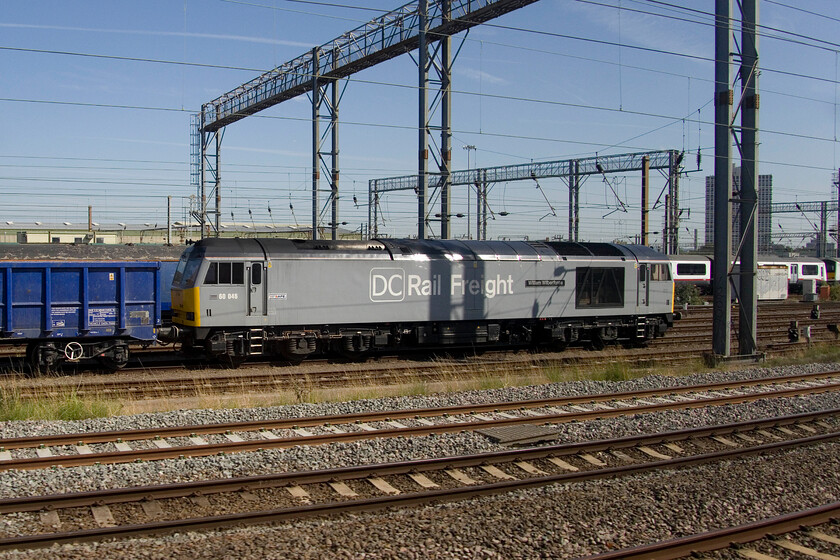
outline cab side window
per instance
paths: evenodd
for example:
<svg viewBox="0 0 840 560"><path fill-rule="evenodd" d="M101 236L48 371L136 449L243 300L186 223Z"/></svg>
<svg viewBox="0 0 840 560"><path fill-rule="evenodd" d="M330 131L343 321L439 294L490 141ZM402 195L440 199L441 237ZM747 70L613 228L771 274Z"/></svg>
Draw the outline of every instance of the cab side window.
<svg viewBox="0 0 840 560"><path fill-rule="evenodd" d="M207 285L218 284L218 263L212 262L209 267L204 280L204 284Z"/></svg>
<svg viewBox="0 0 840 560"><path fill-rule="evenodd" d="M209 267L204 282L205 285L213 285L220 284L229 285L244 284L244 263L216 262L212 262Z"/></svg>
<svg viewBox="0 0 840 560"><path fill-rule="evenodd" d="M670 274L670 270L667 264L656 263L658 264L650 264L650 279L653 281L664 281L671 280Z"/></svg>
<svg viewBox="0 0 840 560"><path fill-rule="evenodd" d="M244 263L232 263L232 279L231 284L244 284Z"/></svg>

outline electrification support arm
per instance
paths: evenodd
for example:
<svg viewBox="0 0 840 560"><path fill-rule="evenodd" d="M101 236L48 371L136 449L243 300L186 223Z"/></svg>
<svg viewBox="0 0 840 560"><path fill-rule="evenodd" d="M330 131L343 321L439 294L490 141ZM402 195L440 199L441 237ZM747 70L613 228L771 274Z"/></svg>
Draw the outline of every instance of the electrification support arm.
<svg viewBox="0 0 840 560"><path fill-rule="evenodd" d="M741 0L742 30L742 51L740 73L742 92L741 117L741 140L740 144L741 156L741 236L739 299L739 354L746 356L755 354L757 350L757 242L756 228L758 221L758 110L759 106L758 83L758 36L755 31L758 24L758 0Z"/></svg>
<svg viewBox="0 0 840 560"><path fill-rule="evenodd" d="M668 180L669 200L667 207L669 214L667 233L668 237L668 254L679 254L679 222L680 218L679 195L680 164L683 156L682 153L672 152L669 159L669 176Z"/></svg>
<svg viewBox="0 0 840 560"><path fill-rule="evenodd" d="M339 109L338 105L340 96L338 91L339 85L338 80L332 80L331 85L331 142L332 146L331 151L331 197L332 215L331 232L333 241L338 239L339 213L338 200L339 202L339 136L338 129L339 117L338 113Z"/></svg>
<svg viewBox="0 0 840 560"><path fill-rule="evenodd" d="M419 26L418 41L418 166L417 184L418 212L418 239L426 239L426 217L428 200L427 196L428 174L428 104L427 97L428 75L428 63L429 57L427 41L428 22L427 17L427 0L419 0L418 5Z"/></svg>
<svg viewBox="0 0 840 560"><path fill-rule="evenodd" d="M222 136L224 129L223 129L215 133L215 190L215 203L214 207L215 221L215 230L217 238L220 234L221 228L221 144Z"/></svg>
<svg viewBox="0 0 840 560"><path fill-rule="evenodd" d="M452 58L451 49L451 36L448 35L440 39L440 58L439 65L441 105L440 156L439 161L440 181L441 219L440 234L442 240L450 238L451 184L451 114L452 108L451 75ZM451 0L441 0L441 9L444 21L451 20Z"/></svg>
<svg viewBox="0 0 840 560"><path fill-rule="evenodd" d="M314 47L311 52L312 63L310 73L312 84L311 88L312 114L312 168L311 189L312 200L311 223L311 238L316 241L319 237L318 230L318 222L320 206L319 196L320 162L319 152L320 140L320 126L319 111L321 103L321 90L318 79L319 75L319 66L318 62L319 56L319 47Z"/></svg>
<svg viewBox="0 0 840 560"><path fill-rule="evenodd" d="M649 184L650 158L645 156L642 163L641 194L641 244L647 246L649 243Z"/></svg>
<svg viewBox="0 0 840 560"><path fill-rule="evenodd" d="M568 162L569 169L568 170L568 186L569 190L568 211L568 240L573 240L574 230L574 202L575 168L575 163L573 159Z"/></svg>
<svg viewBox="0 0 840 560"><path fill-rule="evenodd" d="M386 13L247 82L203 105L191 132L194 150L191 154L191 181L198 191L199 209L195 214L204 236L207 226L205 167L209 165L205 158L209 135L218 132L228 125L282 102L311 92L313 99L313 200L312 237L317 239L319 218L317 146L318 118L315 114L323 100L323 84L343 78L416 49L420 51L420 71L421 113L427 113L428 45L531 4L537 0L417 0ZM419 236L425 238L428 177L428 128L421 124L419 174L414 179L421 205ZM338 223L337 205L338 195L338 161L337 132L334 125L333 164L331 179L333 213L332 228L335 237ZM442 73L445 80L444 113L449 114L452 105L448 99L450 69L447 62ZM450 164L447 138L442 138L441 168L445 176ZM448 122L441 127L449 133ZM442 49L447 52L450 45L444 44ZM419 120L426 122L426 115Z"/></svg>
<svg viewBox="0 0 840 560"><path fill-rule="evenodd" d="M204 238L206 234L207 210L206 181L206 172L207 136L211 133L202 132L200 139L200 158L201 162L200 173L200 184L199 201L200 207L199 214L200 238Z"/></svg>
<svg viewBox="0 0 840 560"><path fill-rule="evenodd" d="M575 167L574 174L574 241L579 241L580 206L579 202L580 196L580 188L581 184L580 177L580 161L575 159L574 166Z"/></svg>
<svg viewBox="0 0 840 560"><path fill-rule="evenodd" d="M729 280L729 264L731 260L731 218L730 202L732 187L730 119L733 93L730 87L730 57L731 0L715 0L715 119L714 244L714 257L717 264L714 268L713 319L713 353L718 356L730 357L731 291Z"/></svg>
<svg viewBox="0 0 840 560"><path fill-rule="evenodd" d="M624 154L567 160L539 162L454 171L450 172L451 186L482 185L486 192L488 185L496 183L558 177L569 182L569 240L576 240L579 233L579 196L582 183L581 178L596 174L627 173L641 170L643 159L647 158L650 169L664 170L677 168L681 161L680 152L672 150ZM395 191L419 190L418 174L397 177L373 179L368 182L369 219L368 228L375 236L377 232L378 206L379 196L383 193ZM434 175L427 178L429 189L438 184L438 177Z"/></svg>

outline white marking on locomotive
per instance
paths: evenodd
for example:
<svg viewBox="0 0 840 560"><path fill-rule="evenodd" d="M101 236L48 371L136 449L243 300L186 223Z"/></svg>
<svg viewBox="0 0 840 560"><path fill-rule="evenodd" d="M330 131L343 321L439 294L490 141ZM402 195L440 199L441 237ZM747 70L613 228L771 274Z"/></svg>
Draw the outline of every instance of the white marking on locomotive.
<svg viewBox="0 0 840 560"><path fill-rule="evenodd" d="M405 297L405 274L402 269L390 268L372 268L370 275L370 299L374 302L396 302L403 301Z"/></svg>
<svg viewBox="0 0 840 560"><path fill-rule="evenodd" d="M424 280L418 275L408 275L408 295L430 296L434 295L436 296L441 294L440 286L441 280L440 275L435 275L430 279Z"/></svg>
<svg viewBox="0 0 840 560"><path fill-rule="evenodd" d="M432 275L430 279L413 273L406 275L404 269L388 268L373 268L370 274L370 299L374 302L397 302L404 301L406 297L425 297L440 296L443 292L442 288L443 280L441 275ZM458 274L451 277L449 294L452 296L481 295L488 299L501 295L513 294L513 279L511 274L505 278L500 275L485 279L465 279L462 275Z"/></svg>
<svg viewBox="0 0 840 560"><path fill-rule="evenodd" d="M492 299L498 295L508 295L513 294L513 280L512 275L508 275L505 280L500 274L493 278L487 278L482 281L477 279L469 280L464 280L461 275L453 275L451 283L451 295L465 295L468 293L472 295L484 295L485 298Z"/></svg>

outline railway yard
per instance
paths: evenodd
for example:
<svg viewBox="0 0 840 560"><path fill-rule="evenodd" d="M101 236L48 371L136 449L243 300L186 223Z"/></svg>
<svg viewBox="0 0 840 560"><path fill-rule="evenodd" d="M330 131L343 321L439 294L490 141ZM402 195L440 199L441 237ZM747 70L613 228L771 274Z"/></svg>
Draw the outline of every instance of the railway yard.
<svg viewBox="0 0 840 560"><path fill-rule="evenodd" d="M571 559L840 560L840 201L837 0L707 2L482 0L344 3L311 0L140 2L7 2L3 13L4 129L0 168L0 560L172 559L501 560Z"/></svg>
<svg viewBox="0 0 840 560"><path fill-rule="evenodd" d="M157 410L88 420L5 422L0 433L0 555L11 558L54 558L167 558L177 555L254 558L675 558L695 552L710 558L807 558L809 554L837 554L840 529L830 522L840 501L836 437L840 436L840 364L703 366L699 357L708 346L709 310L701 306L685 309L671 333L643 348L537 354L494 353L472 358L382 359L365 363L314 363L282 367L255 362L232 371L188 364L150 366L151 355L114 376L90 372L33 378L7 371L4 391L22 401L74 397L125 401L127 411ZM826 301L816 314L811 304L790 302L759 307L759 342L771 357L833 346L840 308ZM811 339L790 340L789 328L794 319L803 334L810 325ZM225 401L266 404L253 407L224 405Z"/></svg>

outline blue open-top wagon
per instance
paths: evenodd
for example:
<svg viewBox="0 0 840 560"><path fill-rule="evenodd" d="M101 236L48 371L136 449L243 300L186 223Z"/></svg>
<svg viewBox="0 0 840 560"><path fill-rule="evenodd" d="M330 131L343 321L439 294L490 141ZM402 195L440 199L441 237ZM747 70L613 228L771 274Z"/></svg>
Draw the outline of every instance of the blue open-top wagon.
<svg viewBox="0 0 840 560"><path fill-rule="evenodd" d="M49 368L64 362L95 358L108 368L117 369L127 364L130 342L153 343L161 324L161 302L164 290L161 285L161 266L160 262L16 261L0 261L0 343L27 344L27 359L34 367Z"/></svg>

